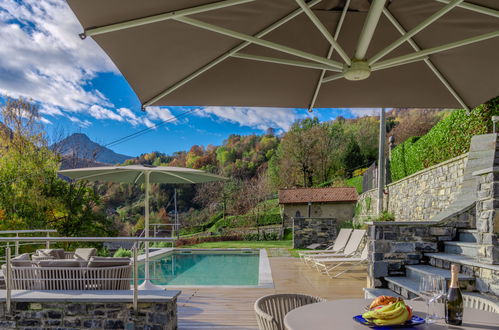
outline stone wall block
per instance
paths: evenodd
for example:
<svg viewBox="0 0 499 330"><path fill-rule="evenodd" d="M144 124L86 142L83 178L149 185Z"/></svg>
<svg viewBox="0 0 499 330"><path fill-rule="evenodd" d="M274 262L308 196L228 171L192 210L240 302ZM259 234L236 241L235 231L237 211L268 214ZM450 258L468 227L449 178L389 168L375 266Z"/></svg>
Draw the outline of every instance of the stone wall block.
<svg viewBox="0 0 499 330"><path fill-rule="evenodd" d="M373 275L376 279L377 278L388 276L388 263L384 261L375 261L373 265Z"/></svg>
<svg viewBox="0 0 499 330"><path fill-rule="evenodd" d="M391 244L391 252L406 252L404 253L411 252L415 252L415 243L407 242L396 242Z"/></svg>

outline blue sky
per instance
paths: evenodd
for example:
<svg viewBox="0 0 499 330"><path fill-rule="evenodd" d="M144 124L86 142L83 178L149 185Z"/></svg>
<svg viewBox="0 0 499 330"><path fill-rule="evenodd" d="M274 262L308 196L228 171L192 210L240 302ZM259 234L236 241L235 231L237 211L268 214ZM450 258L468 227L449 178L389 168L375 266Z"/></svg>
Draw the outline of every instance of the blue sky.
<svg viewBox="0 0 499 330"><path fill-rule="evenodd" d="M193 144L205 145L211 144L218 145L230 134L260 134L270 126L279 132L286 131L294 121L309 116L318 116L321 121L330 120L340 115L348 118L374 113L375 109L317 109L311 114L304 109L212 107L191 108L187 107L150 107L144 112L140 110L140 104L133 91L106 55L90 38L82 41L78 36L82 28L64 0L0 0L0 94L31 99L39 104L47 132L54 137L79 132L87 134L92 140L105 145L129 134L140 131L166 120L172 120L161 127L152 129L146 134L111 147L116 152L134 156L147 152L158 151L168 153L189 149ZM192 112L177 120L171 119L186 111Z"/></svg>

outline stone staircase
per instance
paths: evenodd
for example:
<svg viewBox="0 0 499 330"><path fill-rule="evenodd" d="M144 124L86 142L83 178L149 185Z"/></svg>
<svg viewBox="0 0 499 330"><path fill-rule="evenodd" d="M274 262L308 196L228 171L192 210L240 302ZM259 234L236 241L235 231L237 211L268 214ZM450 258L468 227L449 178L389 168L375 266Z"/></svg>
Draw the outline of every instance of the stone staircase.
<svg viewBox="0 0 499 330"><path fill-rule="evenodd" d="M495 288L491 288L489 283L487 288L483 287L484 284L477 275L478 271L482 276L485 271L493 277L499 273L499 265L494 265L479 263L476 258L479 247L477 243L477 231L474 229L459 229L457 235L458 240L443 242L443 251L436 253L424 253L426 264L410 265L405 265L405 276L394 276L384 277L387 283L388 289L373 288L365 288L365 294L366 298L373 298L380 295L389 295L400 296L410 299L416 298L419 290L419 282L421 277L428 274L441 276L445 278L448 286L451 277L450 268L451 264L460 264L459 282L462 291L467 292L478 290L484 292L499 292L499 285Z"/></svg>

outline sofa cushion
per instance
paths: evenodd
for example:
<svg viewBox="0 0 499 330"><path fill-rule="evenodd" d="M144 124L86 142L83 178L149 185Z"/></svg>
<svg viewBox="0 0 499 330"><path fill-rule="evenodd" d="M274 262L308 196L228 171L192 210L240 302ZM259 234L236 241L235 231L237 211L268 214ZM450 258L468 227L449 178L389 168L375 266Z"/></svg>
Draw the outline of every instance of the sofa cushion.
<svg viewBox="0 0 499 330"><path fill-rule="evenodd" d="M65 259L65 256L64 249L39 249L38 248L37 253L40 256L44 256L53 257L56 259Z"/></svg>
<svg viewBox="0 0 499 330"><path fill-rule="evenodd" d="M28 253L25 253L11 259L11 262L12 266L17 267L29 267L33 266L33 264L30 259L30 257Z"/></svg>
<svg viewBox="0 0 499 330"><path fill-rule="evenodd" d="M31 259L36 262L43 260L55 260L56 258L52 256L49 256L35 255L36 254L32 255Z"/></svg>
<svg viewBox="0 0 499 330"><path fill-rule="evenodd" d="M74 258L78 260L82 260L89 261L91 257L96 255L97 251L95 248L78 248L75 250L74 257Z"/></svg>
<svg viewBox="0 0 499 330"><path fill-rule="evenodd" d="M68 259L60 260L62 259L57 259L55 260L40 260L37 264L41 267L55 267L59 268L76 267L82 267L81 263L77 260Z"/></svg>
<svg viewBox="0 0 499 330"><path fill-rule="evenodd" d="M97 257L93 256L95 257L91 257L89 264L88 262L88 267L92 267L96 268L101 267L108 267L125 266L130 264L130 258L124 258L102 257Z"/></svg>

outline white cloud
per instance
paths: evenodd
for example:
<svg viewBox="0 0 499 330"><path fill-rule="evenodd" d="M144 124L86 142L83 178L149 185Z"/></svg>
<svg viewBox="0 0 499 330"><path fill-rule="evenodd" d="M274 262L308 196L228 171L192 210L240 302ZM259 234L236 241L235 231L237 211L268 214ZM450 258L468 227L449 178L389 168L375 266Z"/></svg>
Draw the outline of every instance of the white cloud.
<svg viewBox="0 0 499 330"><path fill-rule="evenodd" d="M81 27L64 0L26 0L19 2L12 0L0 0L1 13L0 18L0 39L2 43L0 50L0 92L15 97L21 96L32 99L54 109L54 107L72 112L80 112L93 105L110 106L109 101L100 93L94 90L87 91L83 87L99 72L116 72L114 65L92 39L83 41L78 37ZM53 115L57 114L52 110Z"/></svg>
<svg viewBox="0 0 499 330"><path fill-rule="evenodd" d="M121 116L109 109L102 107L98 105L92 105L88 110L89 114L93 117L97 119L110 119L119 121L123 121L124 120Z"/></svg>
<svg viewBox="0 0 499 330"><path fill-rule="evenodd" d="M205 107L200 111L195 112L199 116L212 116L224 121L227 121L241 125L264 130L270 127L282 130L288 130L295 121L303 117L299 115L294 109L276 108L248 107Z"/></svg>
<svg viewBox="0 0 499 330"><path fill-rule="evenodd" d="M70 121L75 123L81 127L84 128L91 126L92 123L91 122L87 120L83 120L83 121L76 117L72 116L67 116L67 117Z"/></svg>
<svg viewBox="0 0 499 330"><path fill-rule="evenodd" d="M170 110L164 107L152 106L146 108L147 117L151 120L155 120L168 121L173 122L177 120L171 112Z"/></svg>

